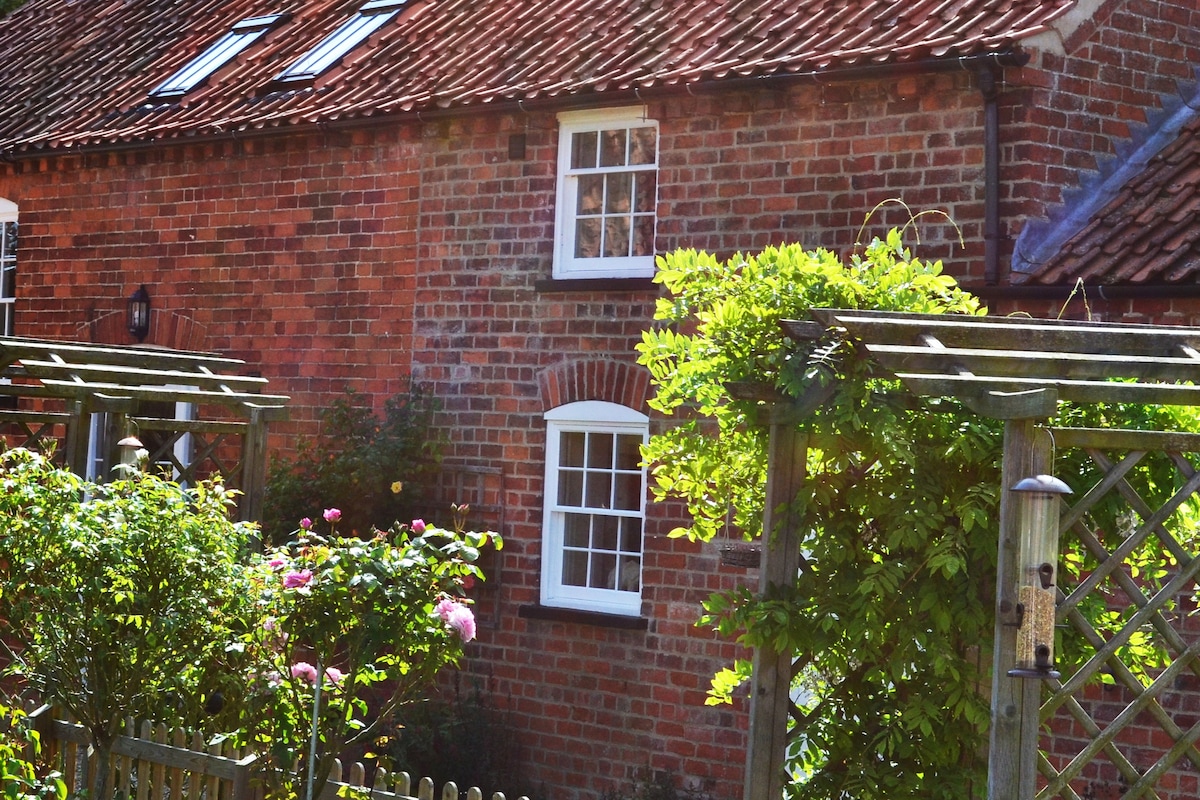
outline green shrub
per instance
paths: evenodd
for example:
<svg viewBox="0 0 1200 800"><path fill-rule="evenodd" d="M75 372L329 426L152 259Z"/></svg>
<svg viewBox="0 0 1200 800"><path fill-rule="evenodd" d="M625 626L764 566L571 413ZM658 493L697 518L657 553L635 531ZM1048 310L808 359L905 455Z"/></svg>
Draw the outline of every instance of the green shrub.
<svg viewBox="0 0 1200 800"><path fill-rule="evenodd" d="M300 440L293 459L273 458L269 471L264 509L263 536L268 545L285 542L296 532L296 521L303 517L319 519L326 508L342 508L341 530L365 535L375 528L386 530L393 522L428 514L427 488L431 485L439 463L439 441L431 432L432 415L436 408L432 398L419 386L411 386L408 392L387 399L381 416L372 412L365 397L349 389L324 412L317 436Z"/></svg>
<svg viewBox="0 0 1200 800"><path fill-rule="evenodd" d="M249 569L250 583L258 618L242 642L248 659L243 743L270 757L271 770L263 773L271 798L302 796L308 776L313 777L312 796L319 796L335 756L373 740L399 706L414 701L430 688L441 669L456 662L477 628L467 599L462 597L463 585L484 577L475 565L481 545L502 546L495 533L440 529L415 519L412 525L398 523L367 540L335 534L342 513L328 508L322 522L302 521L300 540L262 555ZM296 760L310 766L295 776L286 772Z"/></svg>
<svg viewBox="0 0 1200 800"><path fill-rule="evenodd" d="M46 456L18 448L0 453L0 594L0 615L6 640L16 644L13 671L23 676L42 698L69 711L84 727L99 760L90 796L102 800L107 796L108 758L126 717L166 719L201 715L206 692L227 673L227 643L241 618L248 594L238 560L253 527L228 520L232 497L216 481L203 481L188 489L136 469L109 484L95 485L55 466Z"/></svg>
<svg viewBox="0 0 1200 800"><path fill-rule="evenodd" d="M414 777L430 777L439 788L452 780L461 790L476 785L488 796L498 791L509 797L532 796L519 769L520 757L519 742L507 725L503 713L491 704L477 683L466 690L457 683L447 694L403 707L396 715L387 756L395 769L405 771Z"/></svg>
<svg viewBox="0 0 1200 800"><path fill-rule="evenodd" d="M45 777L39 777L34 761L40 753L40 736L29 724L28 718L21 710L0 705L0 784L3 800L66 800L67 788L59 772L44 772Z"/></svg>

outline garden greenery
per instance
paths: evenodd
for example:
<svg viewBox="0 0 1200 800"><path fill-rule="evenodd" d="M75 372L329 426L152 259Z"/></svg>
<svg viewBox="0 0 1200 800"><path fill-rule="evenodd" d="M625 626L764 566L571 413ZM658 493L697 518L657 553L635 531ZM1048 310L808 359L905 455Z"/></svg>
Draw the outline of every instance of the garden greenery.
<svg viewBox="0 0 1200 800"><path fill-rule="evenodd" d="M263 777L273 798L307 796L309 773L314 779L310 796L319 797L335 758L347 748L371 743L401 705L419 698L442 668L458 659L462 643L475 638L475 620L463 596L464 585L484 577L475 565L481 546L502 546L497 534L441 529L417 519L363 539L336 535L342 512L335 508L324 510L321 521L302 519L295 543L268 551L249 571L258 624L242 640L248 659L244 743L272 756ZM294 774L289 767L300 753L308 758L314 730L319 746L312 765Z"/></svg>
<svg viewBox="0 0 1200 800"><path fill-rule="evenodd" d="M189 490L136 469L106 485L91 484L54 465L47 456L22 449L0 452L0 612L13 666L44 699L66 709L85 727L99 758L90 796L105 799L111 746L128 715L196 718L207 701L205 694L228 673L226 646L238 628L247 592L238 556L253 527L229 521L230 496L218 481L204 481Z"/></svg>
<svg viewBox="0 0 1200 800"><path fill-rule="evenodd" d="M4 800L66 800L69 793L60 772L38 768L44 765L34 763L41 753L40 736L30 723L28 716L21 709L0 705L0 788Z"/></svg>
<svg viewBox="0 0 1200 800"><path fill-rule="evenodd" d="M433 400L420 386L412 385L408 391L386 399L381 415L373 412L366 397L348 389L323 412L317 435L300 440L294 458L273 458L267 480L263 526L263 540L274 545L286 541L300 517L317 518L326 507L342 508L341 530L366 535L375 528L386 528L397 520L410 519L424 513L425 492L439 463L438 440L431 427L432 413L437 409Z"/></svg>
<svg viewBox="0 0 1200 800"><path fill-rule="evenodd" d="M317 524L303 518L294 542L261 554L246 551L256 526L229 521L232 494L215 478L187 488L129 465L111 483L96 485L54 465L50 457L19 448L0 452L0 619L14 672L44 700L57 704L85 727L98 764L88 796L108 800L112 745L129 717L222 728L258 752L266 795L277 800L320 794L335 756L371 737L404 704L431 686L439 669L455 662L476 630L464 587L484 577L474 563L482 546L502 547L496 534L441 529L416 520L362 537L337 534L341 511L328 507ZM13 789L26 795L56 784L31 783L20 761L12 761ZM467 509L454 509L459 523Z"/></svg>
<svg viewBox="0 0 1200 800"><path fill-rule="evenodd" d="M835 308L979 315L986 311L935 264L913 258L896 230L842 262L831 252L788 245L723 261L695 251L678 251L660 259L657 279L671 293L657 302L656 325L637 348L658 390L650 405L668 416L667 427L644 448L656 499L682 499L691 513L691 524L672 533L706 541L761 537L768 431L759 423L761 404L733 398L727 387L734 381L759 382L789 398L816 384L835 383L831 399L800 425L809 434L808 474L801 502L802 567L794 583L759 594L745 588L710 597L703 622L745 643L791 653L798 668L792 695L803 713L787 753L790 798L885 800L897 797L964 798L985 786L988 710L985 688L991 667L1002 423L972 414L952 399L917 399L874 367L867 354L832 330L812 344L785 341L778 322L807 319L810 308ZM1195 409L1131 406L1063 408L1058 425L1200 430ZM1150 503L1160 501L1179 485L1169 459L1149 461L1127 477ZM1175 559L1153 536L1131 559L1132 570L1151 592ZM1095 508L1088 524L1115 543L1132 523L1118 501ZM1121 654L1142 673L1164 664L1164 648L1151 637L1138 635ZM1055 473L1080 490L1097 482L1094 467L1077 453L1059 458ZM1083 609L1101 635L1115 629L1133 610L1109 607L1099 593ZM711 702L725 702L750 676L750 663L741 660L714 678ZM1096 567L1082 547L1067 542L1060 583ZM1173 518L1181 539L1195 545L1198 514L1194 501ZM1087 652L1068 636L1059 649L1064 671Z"/></svg>
<svg viewBox="0 0 1200 800"><path fill-rule="evenodd" d="M638 357L650 370L658 392L650 405L676 419L645 448L656 498L678 498L687 502L693 524L673 534L705 539L760 536L764 498L767 431L757 423L759 404L732 399L725 386L731 381L757 381L793 397L813 382L837 381L833 398L804 425L811 434L808 489L801 526L805 567L795 583L762 597L743 589L709 599L707 622L753 646L766 644L795 656L801 667L794 692L805 715L788 756L796 798L964 798L979 772L989 710L979 691L979 644L990 640L995 541L995 486L1001 437L997 425L962 412L951 402L921 408L874 372L864 356L832 333L804 353L782 338L779 320L807 318L809 308L867 308L928 313L982 314L977 301L941 272L941 265L912 258L894 231L843 264L833 253L791 245L722 261L695 251L677 251L660 260L657 280L670 291L655 311L662 324L644 334ZM714 680L715 697L725 697L749 675L749 664L742 661Z"/></svg>

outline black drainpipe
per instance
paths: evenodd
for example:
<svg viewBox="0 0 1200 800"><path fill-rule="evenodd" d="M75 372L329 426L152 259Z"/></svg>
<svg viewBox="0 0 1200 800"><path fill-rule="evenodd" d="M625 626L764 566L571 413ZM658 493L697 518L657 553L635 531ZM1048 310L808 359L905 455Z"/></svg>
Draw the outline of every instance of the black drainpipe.
<svg viewBox="0 0 1200 800"><path fill-rule="evenodd" d="M998 106L999 88L996 68L984 63L977 72L984 104L984 281L986 285L998 284L999 272L999 244L1000 230L999 207L999 137Z"/></svg>
<svg viewBox="0 0 1200 800"><path fill-rule="evenodd" d="M1004 60L979 61L977 72L980 90L984 101L984 249L984 284L990 286L996 285L999 281L1000 266L999 261L1001 234L999 203L999 176L1000 154L998 103L1003 66L1024 66L1029 60L1028 54L1010 53Z"/></svg>

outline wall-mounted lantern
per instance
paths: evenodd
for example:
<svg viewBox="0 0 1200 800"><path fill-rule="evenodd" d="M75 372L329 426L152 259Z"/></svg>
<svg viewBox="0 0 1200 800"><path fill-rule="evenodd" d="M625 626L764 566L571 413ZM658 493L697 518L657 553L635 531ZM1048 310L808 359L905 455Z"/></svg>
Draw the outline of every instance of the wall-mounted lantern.
<svg viewBox="0 0 1200 800"><path fill-rule="evenodd" d="M127 310L127 327L130 334L140 343L146 338L150 328L150 297L145 286L141 285L128 299Z"/></svg>
<svg viewBox="0 0 1200 800"><path fill-rule="evenodd" d="M1017 589L1020 624L1017 634L1016 653L1016 667L1008 672L1009 676L1033 678L1057 678L1060 674L1054 670L1054 637L1056 602L1056 579L1058 556L1058 530L1060 497L1072 491L1063 481L1051 475L1039 475L1023 479L1011 488L1019 494L1021 535L1019 555L1020 573Z"/></svg>

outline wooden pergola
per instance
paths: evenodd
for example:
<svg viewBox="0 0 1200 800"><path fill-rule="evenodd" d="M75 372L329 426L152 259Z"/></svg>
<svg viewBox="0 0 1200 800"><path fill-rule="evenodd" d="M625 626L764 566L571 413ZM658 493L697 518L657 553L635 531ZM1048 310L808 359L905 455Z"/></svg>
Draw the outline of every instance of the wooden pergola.
<svg viewBox="0 0 1200 800"><path fill-rule="evenodd" d="M1095 758L1106 757L1120 773L1128 798L1154 795L1154 781L1181 759L1200 767L1200 722L1185 731L1163 709L1158 697L1182 671L1200 677L1200 645L1186 641L1171 625L1170 601L1200 574L1200 556L1185 551L1166 523L1171 513L1200 489L1200 472L1190 455L1200 453L1200 435L1191 432L1046 428L1042 423L1055 414L1060 401L1084 404L1200 405L1200 341L1200 329L1153 325L818 309L811 320L784 321L783 332L800 350L832 328L849 337L916 396L957 398L979 415L1005 421L1004 441L993 665L988 800L1024 800L1079 796L1070 785ZM1011 489L1021 478L1052 472L1053 452L1082 447L1105 474L1095 487L1078 487L1054 534L1076 535L1099 565L1084 584L1068 592L1057 586L1054 625L1073 626L1096 653L1076 675L1038 679L1012 676L1025 617L1017 593L1021 563L1020 508L1029 495ZM808 440L797 424L832 395L832 387L813 387L805 398L767 405L770 440L761 586L794 582L800 564L797 498L805 480ZM796 710L789 697L794 666L791 653L756 651L745 800L776 800L782 796L789 718ZM1149 508L1124 478L1133 465L1150 451L1165 452L1178 467L1180 488L1165 507ZM1078 611L1079 601L1106 579L1113 581L1139 610L1124 628L1110 638L1097 634ZM1156 536L1182 566L1166 591L1150 596L1121 567L1132 550ZM1103 668L1136 697L1128 713L1106 727L1096 723L1076 699L1083 685ZM1039 725L1062 707L1069 711L1093 740L1065 766L1053 764L1038 748ZM1120 730L1143 711L1159 722L1174 744L1150 768L1138 767L1118 747ZM1120 661L1120 648L1139 627L1151 626L1175 661L1147 686ZM1087 526L1087 512L1108 492L1118 492L1142 522L1125 539L1115 544Z"/></svg>
<svg viewBox="0 0 1200 800"><path fill-rule="evenodd" d="M267 379L247 373L241 360L185 351L0 337L0 430L10 445L45 448L53 441L57 456L70 470L87 475L90 466L102 479L110 466L121 460L118 441L130 435L156 439L149 461L164 465L178 481L189 481L206 474L219 473L243 492L238 516L252 521L261 518L266 466L266 440L269 422L286 418L288 396L263 394ZM184 456L176 445L185 437L192 443ZM186 417L174 412L182 405L190 410Z"/></svg>

